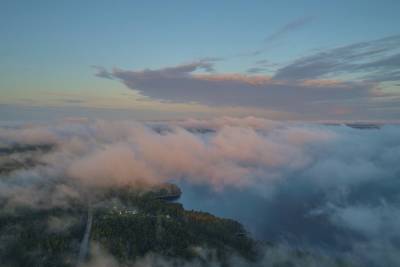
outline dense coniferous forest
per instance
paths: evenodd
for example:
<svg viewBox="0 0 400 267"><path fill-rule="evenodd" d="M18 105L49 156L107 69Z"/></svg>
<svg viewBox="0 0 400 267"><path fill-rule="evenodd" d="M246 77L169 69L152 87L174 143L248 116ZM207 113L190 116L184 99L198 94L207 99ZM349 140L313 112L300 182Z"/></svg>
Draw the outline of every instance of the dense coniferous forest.
<svg viewBox="0 0 400 267"><path fill-rule="evenodd" d="M3 209L0 215L0 227L1 239L0 257L3 263L9 266L76 266L80 246L85 233L88 222L88 216L92 216L89 247L84 260L90 260L90 246L95 243L106 250L121 263L130 263L150 252L169 258L191 261L196 259L207 263L208 258L214 257L220 262L224 263L233 252L253 262L257 258L256 242L250 238L240 223L232 220L219 218L208 213L184 210L181 204L169 200L172 196L179 197L180 191L178 187L169 184L143 191L131 188L114 188L101 192L95 201L91 200L88 204L78 203L72 203L66 208L55 208L43 210L20 208L15 210ZM200 255L199 250L204 248L208 249L210 255Z"/></svg>

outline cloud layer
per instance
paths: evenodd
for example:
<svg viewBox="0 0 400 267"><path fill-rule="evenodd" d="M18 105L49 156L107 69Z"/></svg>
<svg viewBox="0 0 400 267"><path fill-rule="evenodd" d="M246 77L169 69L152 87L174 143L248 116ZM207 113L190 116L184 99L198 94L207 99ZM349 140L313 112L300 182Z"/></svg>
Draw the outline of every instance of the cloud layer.
<svg viewBox="0 0 400 267"><path fill-rule="evenodd" d="M392 118L399 110L393 109L393 105L398 102L399 95L392 91L384 90L384 83L398 82L400 78L399 73L400 62L399 52L400 36L392 36L386 38L329 49L306 56L280 67L275 65L276 72L269 76L255 74L265 69L265 60L257 61L256 65L248 70L249 74L229 73L215 73L215 59L204 59L189 63L157 69L133 70L127 70L116 68L111 71L101 67L96 67L97 71L96 75L100 77L119 80L129 88L138 91L143 95L158 100L185 103L197 103L214 106L233 106L265 108L294 113L302 112L305 118L321 117L330 117L338 118L352 114L354 118L363 118L375 113L379 108L381 117ZM289 25L283 30L282 34L294 27L301 26L310 19L302 19Z"/></svg>
<svg viewBox="0 0 400 267"><path fill-rule="evenodd" d="M312 251L324 257L328 263L335 255L361 266L397 266L400 262L398 255L400 235L397 225L400 221L400 187L399 182L400 168L397 163L400 153L400 127L387 125L379 129L365 130L355 129L345 126L329 126L316 124L284 123L250 117L246 118L221 118L210 120L191 120L155 123L114 122L104 121L77 121L61 122L55 125L26 125L0 128L0 143L8 148L14 144L53 144L53 149L46 153L35 153L34 157L40 164L6 174L0 184L0 197L7 208L11 210L20 205L44 209L50 207L68 205L70 200L91 197L95 197L96 188L131 185L136 186L171 181L179 183L183 189L182 203L188 208L203 209L225 217L235 218L244 223L257 239L282 244L282 248L268 249L266 253L290 257L289 247Z"/></svg>
<svg viewBox="0 0 400 267"><path fill-rule="evenodd" d="M183 103L197 103L214 106L233 106L267 108L283 112L294 112L302 111L309 118L313 112L320 112L320 114L331 115L348 100L366 98L372 94L373 84L358 82L344 82L332 80L310 80L300 81L278 80L266 76L258 75L226 74L202 74L194 72L203 67L203 63L199 64L194 63L154 70L132 71L115 69L105 75L119 80L131 89L139 91L140 93L153 99Z"/></svg>

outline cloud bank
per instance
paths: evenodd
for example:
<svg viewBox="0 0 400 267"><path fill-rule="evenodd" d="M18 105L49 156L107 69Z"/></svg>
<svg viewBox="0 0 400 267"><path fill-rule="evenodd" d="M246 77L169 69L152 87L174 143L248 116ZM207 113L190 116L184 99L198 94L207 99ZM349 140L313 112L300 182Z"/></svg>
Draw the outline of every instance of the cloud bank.
<svg viewBox="0 0 400 267"><path fill-rule="evenodd" d="M138 91L142 94L151 98L166 101L190 103L197 103L214 106L235 106L265 108L271 108L279 111L294 112L301 110L308 113L314 110L320 110L319 102L324 102L323 112L330 114L329 106L335 107L328 102L336 103L343 101L368 97L372 93L372 84L357 82L344 82L332 80L316 80L294 81L273 79L267 76L259 75L227 74L202 74L194 72L204 67L202 63L192 63L155 70L132 71L119 69L115 69L111 72L107 72L106 76L119 80L129 88ZM97 75L104 75L99 73Z"/></svg>
<svg viewBox="0 0 400 267"><path fill-rule="evenodd" d="M197 103L213 106L233 106L263 108L295 113L303 112L305 118L329 116L338 117L351 114L355 117L362 118L372 115L376 116L376 110L380 111L382 117L391 118L398 113L398 109L394 108L394 104L398 103L399 95L392 90L387 90L387 86L392 87L400 80L399 72L400 62L399 52L400 36L391 36L381 39L356 43L348 45L324 50L302 57L280 66L264 60L258 60L255 66L249 68L247 74L233 73L218 73L215 69L215 60L205 59L184 64L156 69L128 70L117 68L110 70L100 67L96 67L97 71L96 76L120 81L127 87L153 99L158 100L182 103ZM287 25L269 38L273 40L309 22L311 18L302 18ZM256 74L263 71L267 66L275 66L272 74L266 75Z"/></svg>
<svg viewBox="0 0 400 267"><path fill-rule="evenodd" d="M286 123L250 117L246 118L221 118L210 120L188 120L171 122L149 123L94 121L75 121L63 122L53 125L26 125L0 128L0 145L8 147L18 144L50 144L54 147L46 153L35 153L34 157L40 164L16 170L3 176L0 183L0 197L6 208L11 210L21 206L43 209L51 207L68 205L71 200L95 196L96 188L131 185L136 186L172 181L179 183L183 189L182 203L189 208L202 209L223 216L238 219L252 232L255 238L281 245L267 250L266 254L289 258L298 262L296 266L305 266L291 254L293 248L310 251L323 258L310 257L308 261L317 266L322 260L333 263L334 256L351 262L358 266L395 266L399 265L400 233L398 227L400 220L400 187L399 182L400 168L397 162L400 156L399 125L385 125L379 129L365 130L355 129L345 126L329 126L320 124ZM266 256L265 261L271 263L271 257Z"/></svg>

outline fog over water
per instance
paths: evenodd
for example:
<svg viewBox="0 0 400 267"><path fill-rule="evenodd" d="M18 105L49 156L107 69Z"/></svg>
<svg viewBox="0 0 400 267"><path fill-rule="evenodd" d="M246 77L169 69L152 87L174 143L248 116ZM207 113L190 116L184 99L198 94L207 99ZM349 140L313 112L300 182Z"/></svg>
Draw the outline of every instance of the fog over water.
<svg viewBox="0 0 400 267"><path fill-rule="evenodd" d="M379 129L360 130L342 126L322 126L324 130L335 134L335 140L312 145L306 148L307 156L312 156L314 161L294 171L284 172L279 179L265 184L260 183L249 188L227 188L221 191L216 191L206 186L198 186L186 183L181 184L184 193L181 200L186 208L203 210L225 217L236 219L244 224L254 237L264 241L286 241L293 245L312 247L337 252L345 252L355 248L371 246L372 254L380 252L390 254L390 249L399 250L400 232L396 226L399 221L400 179L399 167L395 164L400 154L399 126L387 125Z"/></svg>
<svg viewBox="0 0 400 267"><path fill-rule="evenodd" d="M95 121L90 120L62 121L56 124L29 124L2 126L0 130L0 143L4 148L19 144L50 144L55 147L45 154L31 154L41 164L29 166L6 175L9 179L2 179L0 186L0 197L5 200L8 208L24 205L34 209L42 209L66 205L68 199L88 197L92 188L127 185L134 186L164 182L175 182L182 188L183 194L180 201L185 208L206 211L219 216L235 219L243 223L252 236L266 244L273 244L317 251L327 255L338 255L362 266L397 266L400 262L400 168L400 127L396 125L386 125L371 129L356 129L344 125L334 126L312 123L285 123L250 117L246 118L222 118L211 120L191 120L154 123ZM49 193L49 188L56 189Z"/></svg>

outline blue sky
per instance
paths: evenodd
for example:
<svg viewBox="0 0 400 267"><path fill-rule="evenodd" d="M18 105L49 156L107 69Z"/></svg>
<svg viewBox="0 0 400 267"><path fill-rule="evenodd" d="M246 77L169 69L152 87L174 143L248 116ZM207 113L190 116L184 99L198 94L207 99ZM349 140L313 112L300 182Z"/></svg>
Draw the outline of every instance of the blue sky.
<svg viewBox="0 0 400 267"><path fill-rule="evenodd" d="M161 1L35 1L1 0L0 8L0 109L4 111L0 119L22 116L12 111L28 107L47 109L81 109L84 117L87 109L101 109L104 114L109 110L121 110L129 116L156 119L190 116L251 115L280 119L331 120L355 119L394 120L400 117L399 98L400 30L399 1ZM177 67L189 65L192 69L182 71ZM143 69L151 69L151 73L143 74Z"/></svg>

